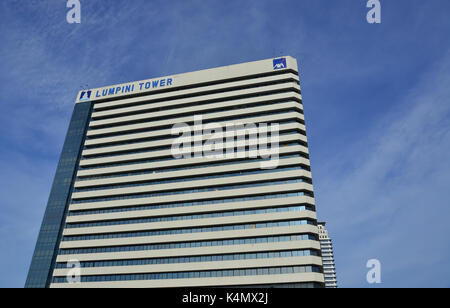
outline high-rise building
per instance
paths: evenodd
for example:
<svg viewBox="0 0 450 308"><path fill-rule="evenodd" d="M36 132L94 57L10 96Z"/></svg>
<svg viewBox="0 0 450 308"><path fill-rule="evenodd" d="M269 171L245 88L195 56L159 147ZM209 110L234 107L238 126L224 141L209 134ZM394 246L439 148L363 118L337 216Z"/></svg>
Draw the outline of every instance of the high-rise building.
<svg viewBox="0 0 450 308"><path fill-rule="evenodd" d="M332 241L329 236L328 231L325 227L326 223L324 222L318 222L319 233L319 237L321 245L322 256L323 264L323 270L325 282L325 288L337 288L337 282L334 257Z"/></svg>
<svg viewBox="0 0 450 308"><path fill-rule="evenodd" d="M83 91L78 94L25 287L167 287L210 286L324 287L324 280L301 94L296 60L290 56L210 69ZM268 138L264 138L264 124L269 124Z"/></svg>

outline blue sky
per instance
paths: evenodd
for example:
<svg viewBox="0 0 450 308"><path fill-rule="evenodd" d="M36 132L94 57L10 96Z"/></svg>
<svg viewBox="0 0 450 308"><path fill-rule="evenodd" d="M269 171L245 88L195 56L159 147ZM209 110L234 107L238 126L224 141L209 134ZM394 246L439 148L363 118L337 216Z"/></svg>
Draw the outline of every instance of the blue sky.
<svg viewBox="0 0 450 308"><path fill-rule="evenodd" d="M450 287L450 188L450 19L448 15L450 4L447 0L382 0L382 24L369 25L364 17L368 11L365 0L302 0L282 1L248 0L116 1L82 0L82 23L78 25L66 23L66 0L5 0L0 2L0 101L1 105L0 122L0 287L23 287L77 92L87 85L91 88L290 54L298 59L319 220L326 220L334 241L339 285L345 287L375 287L366 282L366 261L373 258L380 259L382 266L382 287Z"/></svg>

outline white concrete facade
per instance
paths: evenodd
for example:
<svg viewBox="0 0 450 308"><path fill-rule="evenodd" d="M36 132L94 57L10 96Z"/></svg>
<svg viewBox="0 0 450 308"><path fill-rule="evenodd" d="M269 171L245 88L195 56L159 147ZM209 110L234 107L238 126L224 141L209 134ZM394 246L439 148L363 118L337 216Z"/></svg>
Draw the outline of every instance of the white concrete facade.
<svg viewBox="0 0 450 308"><path fill-rule="evenodd" d="M337 280L336 273L334 256L333 249L332 240L329 236L328 231L325 227L325 223L323 222L318 223L319 232L319 236L321 248L322 253L323 267L325 282L325 288L337 288Z"/></svg>
<svg viewBox="0 0 450 308"><path fill-rule="evenodd" d="M322 286L324 279L304 117L297 62L293 57L283 57L282 65L275 66L275 58L95 89L79 92L76 103L91 102L92 112L67 215L51 284L51 288L82 287L148 287L227 286L292 284ZM279 163L276 169L261 169L261 157L173 158L171 147L178 136L171 135L172 126L179 123L194 124L194 116L201 116L204 123L215 123L224 127L228 124L279 123ZM81 263L81 284L66 284L66 276L71 272L66 265L72 259ZM223 141L223 149L235 149L235 143ZM201 135L199 141L206 141L211 136ZM203 149L193 146L193 153ZM250 145L250 139L244 143Z"/></svg>

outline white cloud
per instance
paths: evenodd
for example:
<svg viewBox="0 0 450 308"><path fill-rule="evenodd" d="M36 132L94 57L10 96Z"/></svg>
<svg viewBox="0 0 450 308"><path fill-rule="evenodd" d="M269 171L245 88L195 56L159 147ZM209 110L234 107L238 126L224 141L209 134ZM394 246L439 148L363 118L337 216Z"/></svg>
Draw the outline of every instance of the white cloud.
<svg viewBox="0 0 450 308"><path fill-rule="evenodd" d="M335 240L335 244L338 273L344 285L353 286L364 283L366 261L371 258L382 258L386 277L384 285L399 286L412 286L433 283L439 285L439 279L443 274L442 267L450 255L450 250L446 238L450 231L447 221L450 211L448 206L450 178L450 103L450 54L419 80L417 85L398 102L396 111L382 117L365 138L344 146L331 154L328 161L313 170L316 187L319 217L329 221L328 225ZM420 269L434 272L434 281L423 281L429 278L411 279Z"/></svg>

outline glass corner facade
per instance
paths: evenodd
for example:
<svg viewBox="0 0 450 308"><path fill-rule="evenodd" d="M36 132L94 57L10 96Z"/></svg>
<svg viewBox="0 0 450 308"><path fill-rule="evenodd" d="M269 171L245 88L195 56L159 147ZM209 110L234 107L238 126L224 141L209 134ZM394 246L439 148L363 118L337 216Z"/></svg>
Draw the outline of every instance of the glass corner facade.
<svg viewBox="0 0 450 308"><path fill-rule="evenodd" d="M78 164L91 113L91 102L83 102L75 105L68 131L65 140L50 194L37 242L25 285L25 288L45 288L49 286L58 250L68 205L70 200L70 195L73 188L73 180L76 174Z"/></svg>

